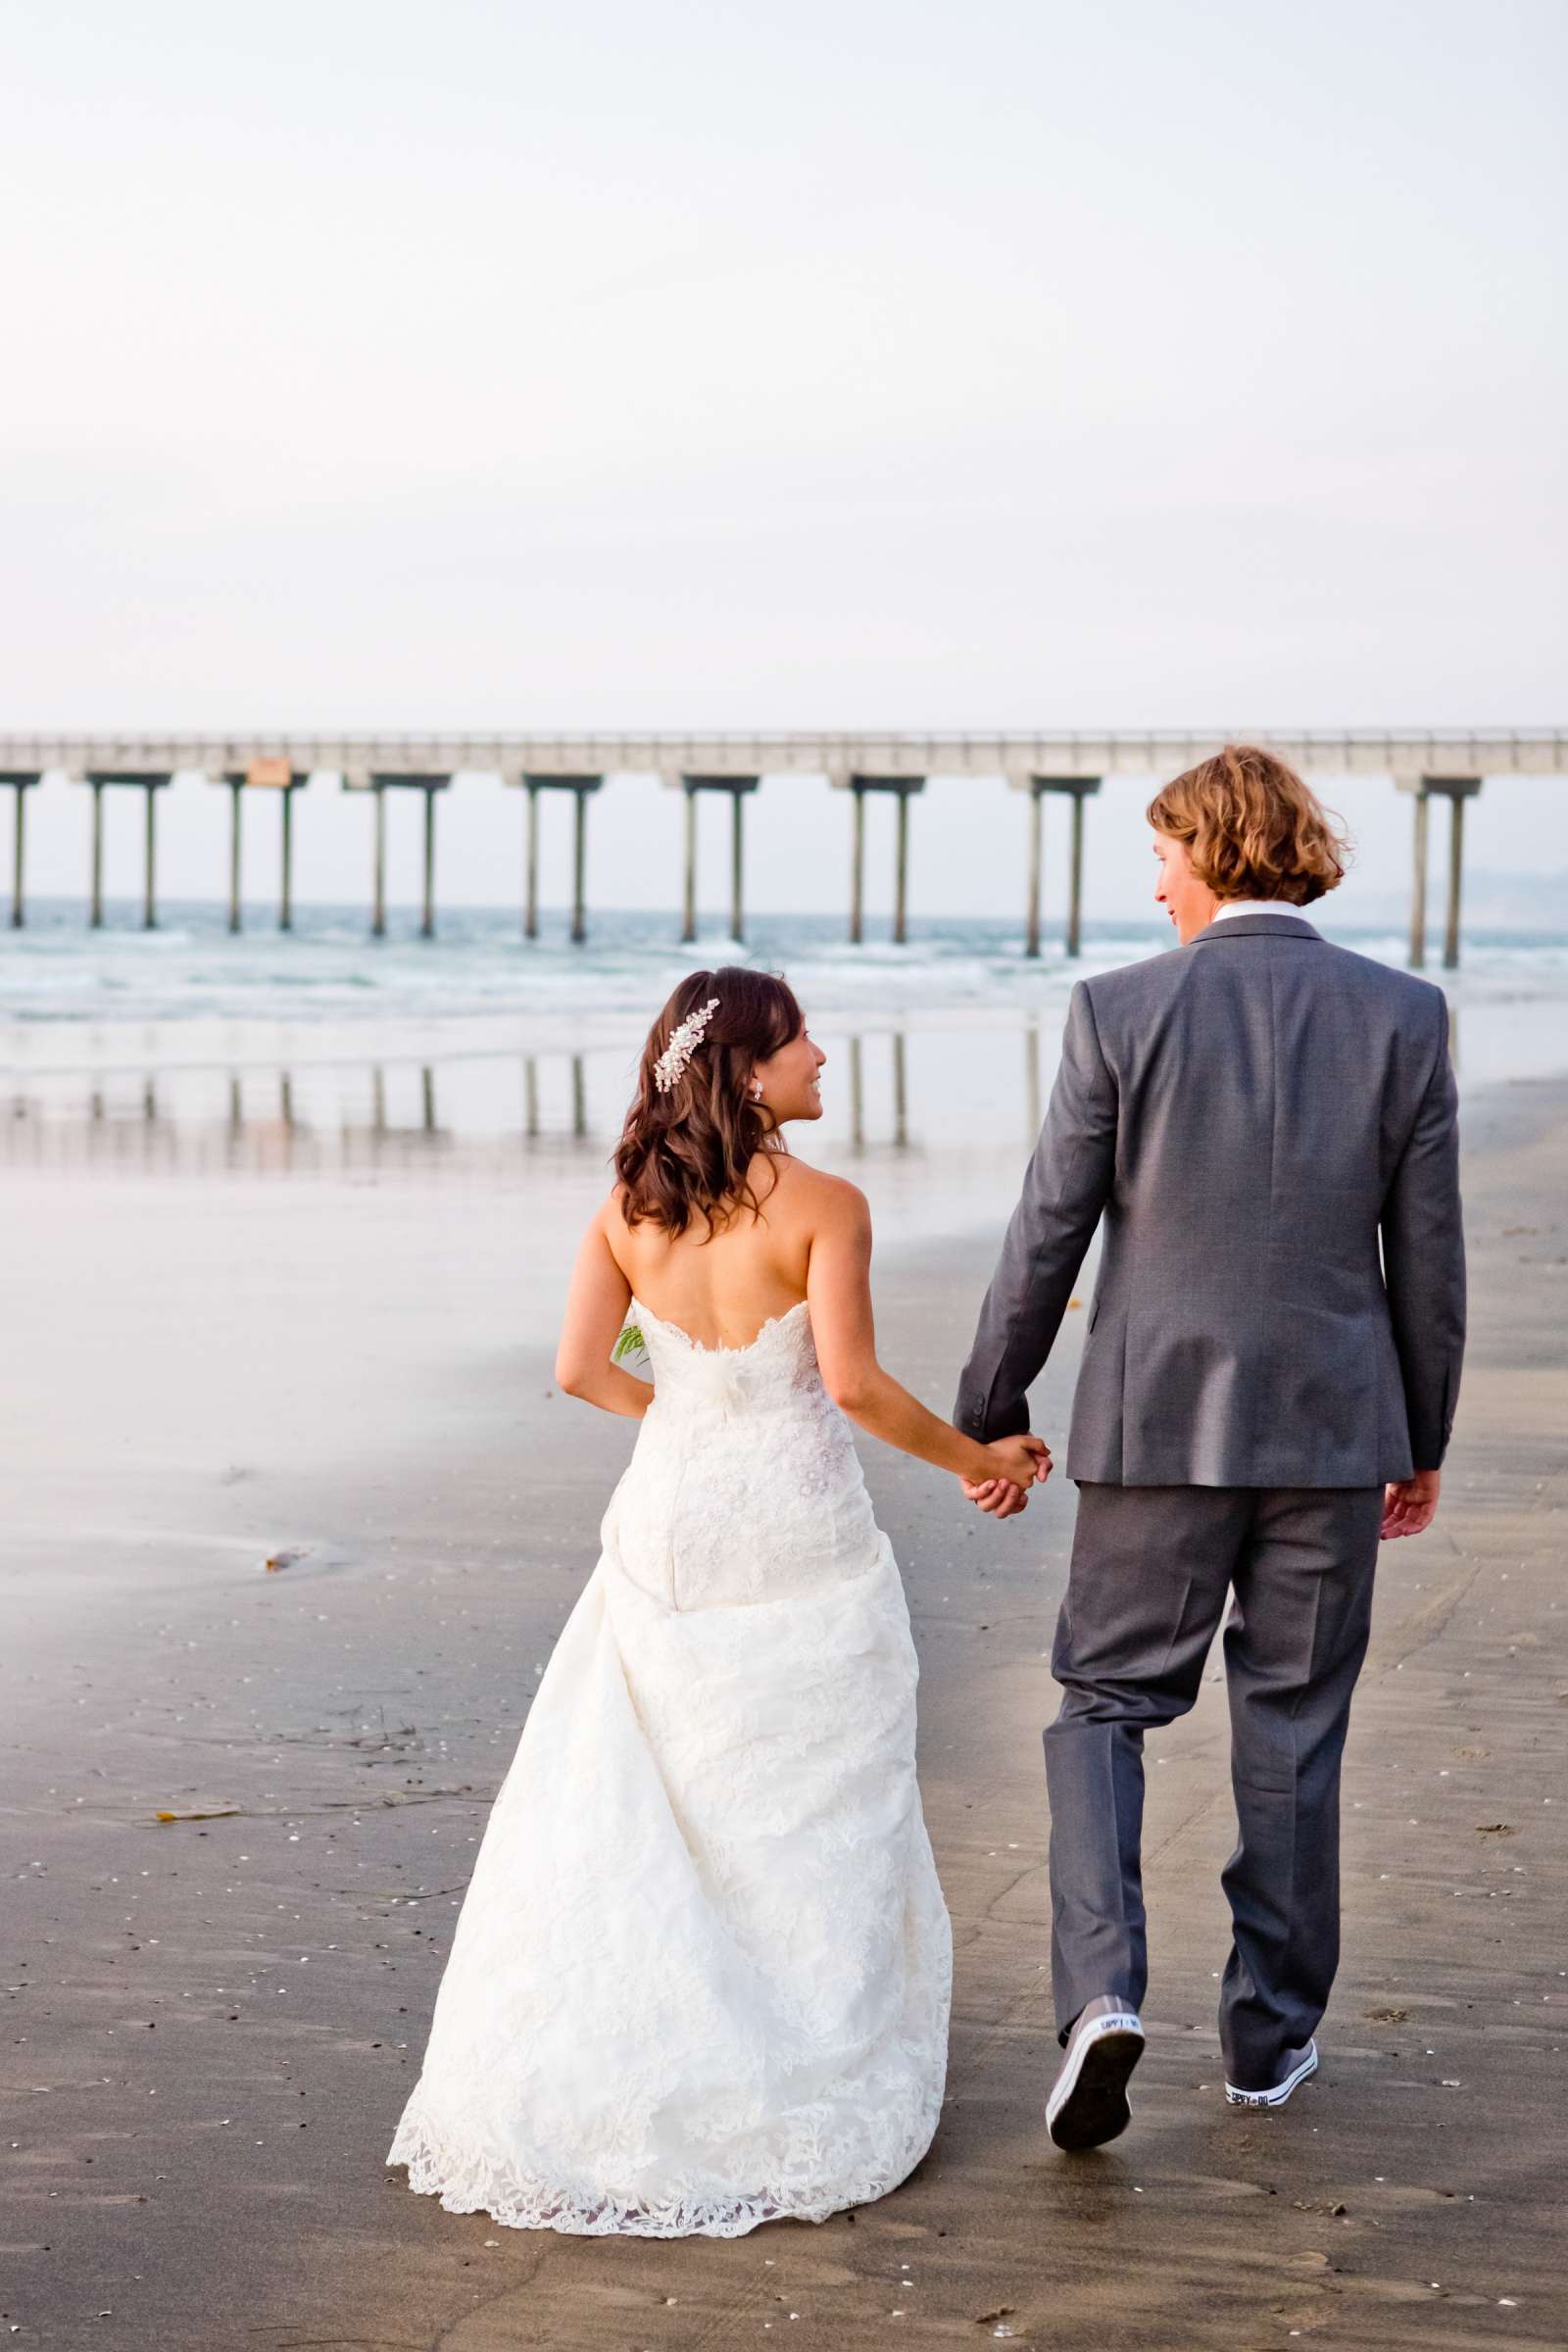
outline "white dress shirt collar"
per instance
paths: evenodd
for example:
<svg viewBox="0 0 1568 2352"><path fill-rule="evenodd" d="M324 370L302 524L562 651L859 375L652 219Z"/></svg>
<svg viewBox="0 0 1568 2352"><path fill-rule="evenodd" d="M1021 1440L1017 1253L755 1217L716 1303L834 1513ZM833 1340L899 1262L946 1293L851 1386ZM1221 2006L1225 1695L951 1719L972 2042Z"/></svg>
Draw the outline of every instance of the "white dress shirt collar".
<svg viewBox="0 0 1568 2352"><path fill-rule="evenodd" d="M1223 902L1218 907L1212 919L1216 921L1235 916L1253 916L1261 914L1283 916L1305 922L1309 919L1302 908L1283 900L1244 900Z"/></svg>

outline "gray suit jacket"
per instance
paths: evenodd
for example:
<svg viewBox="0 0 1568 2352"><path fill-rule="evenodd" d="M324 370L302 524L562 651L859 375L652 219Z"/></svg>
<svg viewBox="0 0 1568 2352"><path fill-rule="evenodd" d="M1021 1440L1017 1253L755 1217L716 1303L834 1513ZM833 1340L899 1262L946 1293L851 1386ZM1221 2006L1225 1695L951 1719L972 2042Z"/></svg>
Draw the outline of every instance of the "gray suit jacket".
<svg viewBox="0 0 1568 2352"><path fill-rule="evenodd" d="M1077 984L1070 998L1059 1073L962 1376L954 1420L982 1441L1029 1428L1026 1393L1048 1357L1096 1225L1105 1219L1102 1264L1090 1312L1065 1464L1070 1479L1128 1485L1365 1487L1441 1465L1451 1431L1464 1340L1465 1273L1446 1001L1438 987L1329 944L1306 919L1272 914L1222 918L1183 948Z"/></svg>

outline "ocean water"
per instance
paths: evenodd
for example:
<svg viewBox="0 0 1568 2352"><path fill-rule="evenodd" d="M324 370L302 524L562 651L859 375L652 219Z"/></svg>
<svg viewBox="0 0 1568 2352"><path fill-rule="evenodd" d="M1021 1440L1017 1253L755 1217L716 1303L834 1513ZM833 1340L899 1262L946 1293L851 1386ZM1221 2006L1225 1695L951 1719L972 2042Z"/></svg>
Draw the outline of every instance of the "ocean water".
<svg viewBox="0 0 1568 2352"><path fill-rule="evenodd" d="M301 906L292 933L280 933L270 908L250 908L241 934L228 933L226 907L215 902L166 905L157 930L142 930L138 904L110 904L104 929L88 931L82 904L47 900L29 907L25 928L0 933L0 1020L24 1023L115 1024L202 1020L439 1020L506 1012L543 1023L636 1015L646 1023L675 981L698 962L745 961L787 973L803 1000L819 1011L1038 1007L1060 999L1076 977L1169 948L1173 935L1160 921L1086 924L1081 959L1066 959L1060 924L1048 927L1040 960L1027 959L1015 918L915 918L907 945L895 947L881 924L860 947L848 943L842 918L806 914L759 916L744 947L708 922L695 949L681 945L668 912L597 912L586 944L571 945L564 911L546 913L540 941L523 940L515 908L459 908L442 913L435 939L419 939L416 909L391 909L385 939L370 938L363 907ZM1457 1000L1568 994L1568 932L1480 930L1466 934L1462 972L1444 977ZM1343 944L1392 962L1406 956L1402 932L1337 926L1319 911L1320 927Z"/></svg>
<svg viewBox="0 0 1568 2352"><path fill-rule="evenodd" d="M420 940L414 909L391 909L386 939L370 939L363 907L301 906L289 935L260 906L233 937L220 904L170 904L151 933L130 902L110 906L106 927L91 933L81 904L39 902L23 929L0 933L0 1164L211 1173L479 1175L542 1187L547 1169L573 1189L598 1180L623 1116L640 1042L670 987L693 966L744 959L789 976L829 1057L815 1154L846 1168L879 1162L878 1184L918 1223L988 1212L1012 1189L1048 1099L1067 995L1077 977L1168 949L1173 936L1156 921L1086 925L1082 957L1068 960L1058 925L1036 962L1025 957L1016 920L917 918L904 948L880 931L852 948L837 917L760 916L744 948L708 923L696 948L682 947L668 912L598 912L585 945L571 945L564 912L546 915L540 941L523 941L515 909L450 909L432 940ZM1526 1083L1568 1071L1568 935L1481 929L1466 936L1462 971L1445 976L1461 1085ZM1359 952L1402 963L1402 936L1332 926L1323 929Z"/></svg>

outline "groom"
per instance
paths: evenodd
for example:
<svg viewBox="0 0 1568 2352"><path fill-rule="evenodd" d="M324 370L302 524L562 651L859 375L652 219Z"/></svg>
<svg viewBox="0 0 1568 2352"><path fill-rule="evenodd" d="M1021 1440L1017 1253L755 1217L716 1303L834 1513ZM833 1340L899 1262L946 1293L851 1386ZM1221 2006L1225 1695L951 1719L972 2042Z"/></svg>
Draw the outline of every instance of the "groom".
<svg viewBox="0 0 1568 2352"><path fill-rule="evenodd" d="M1052 1658L1062 1705L1044 1739L1052 1822L1053 1981L1064 2063L1047 2108L1050 2136L1063 2149L1093 2147L1125 2129L1148 1971L1140 1859L1144 1733L1190 1709L1230 1591L1224 1642L1239 1840L1222 1877L1235 1930L1219 2004L1227 2098L1277 2107L1310 2072L1339 1954L1339 1783L1351 1695L1366 1647L1378 1542L1431 1525L1459 1385L1466 1293L1446 1002L1437 987L1328 944L1301 911L1343 878L1345 842L1301 779L1265 750L1232 745L1167 785L1149 807L1162 903L1181 946L1074 987L1051 1106L982 1310L953 1418L980 1441L1028 1429L1026 1392L1047 1360L1096 1225L1105 1227L1071 1424L1066 1472L1080 1486L1075 1543ZM965 1492L999 1518L1024 1507L1018 1489L997 1481Z"/></svg>

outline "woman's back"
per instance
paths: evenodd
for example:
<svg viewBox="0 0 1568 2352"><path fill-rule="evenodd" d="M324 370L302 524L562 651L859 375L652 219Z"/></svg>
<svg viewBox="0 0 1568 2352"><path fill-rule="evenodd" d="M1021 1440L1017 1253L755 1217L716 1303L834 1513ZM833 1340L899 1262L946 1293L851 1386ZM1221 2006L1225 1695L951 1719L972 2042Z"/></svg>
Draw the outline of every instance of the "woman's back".
<svg viewBox="0 0 1568 2352"><path fill-rule="evenodd" d="M704 1219L678 1237L644 1221L628 1226L617 1204L607 1222L607 1238L631 1290L630 1316L641 1332L656 1388L630 1464L606 1517L606 1542L613 1542L630 1582L673 1609L687 1610L801 1595L876 1568L881 1547L848 1424L823 1388L806 1294L814 1193L834 1181L770 1152L754 1163L752 1188L760 1208L741 1207L714 1228Z"/></svg>
<svg viewBox="0 0 1568 2352"><path fill-rule="evenodd" d="M676 1235L646 1217L627 1223L624 1187L616 1193L606 1220L609 1246L636 1299L700 1347L731 1349L746 1347L766 1324L785 1315L806 1298L813 1221L825 1194L837 1182L776 1151L762 1151L752 1161L747 1181L756 1205L736 1200L721 1223L697 1214L687 1231Z"/></svg>

